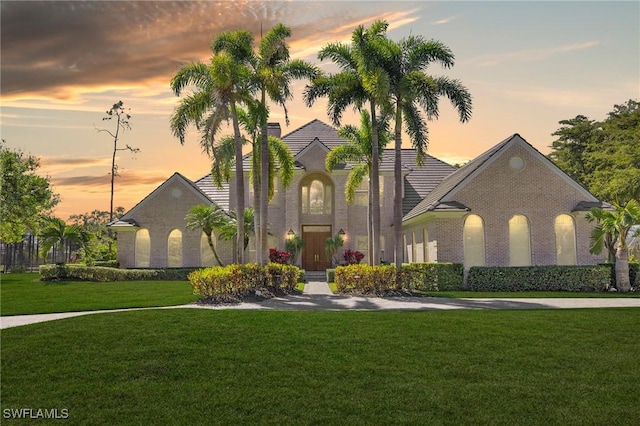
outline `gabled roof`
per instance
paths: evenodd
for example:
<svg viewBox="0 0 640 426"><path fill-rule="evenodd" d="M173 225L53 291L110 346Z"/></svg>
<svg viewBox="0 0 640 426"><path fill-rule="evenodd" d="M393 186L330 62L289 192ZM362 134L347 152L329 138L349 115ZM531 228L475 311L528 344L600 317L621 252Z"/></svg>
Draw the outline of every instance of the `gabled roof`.
<svg viewBox="0 0 640 426"><path fill-rule="evenodd" d="M281 138L290 148L294 158L312 142L317 139L330 150L336 146L345 144L345 140L337 135L337 129L317 119L315 119L285 135Z"/></svg>
<svg viewBox="0 0 640 426"><path fill-rule="evenodd" d="M301 157L313 147L318 145L321 149L327 153L330 151L330 148L321 141L320 140L320 139L316 137L308 144L302 149L297 152L296 154L293 154L294 160L297 162L300 158ZM287 142L286 139L285 142Z"/></svg>
<svg viewBox="0 0 640 426"><path fill-rule="evenodd" d="M119 221L113 223L115 226L117 222L121 226L126 226L125 223L130 223L133 215L151 199L154 197L166 187L172 183L177 181L182 182L189 188L199 197L202 199L203 203L209 203L211 202L208 196L201 190L189 179L177 172L176 172L137 204L124 215L123 215Z"/></svg>
<svg viewBox="0 0 640 426"><path fill-rule="evenodd" d="M210 202L214 202L224 210L229 210L229 190L230 186L229 183L223 183L222 188L218 188L213 182L211 173L209 173L195 181L195 186L209 198Z"/></svg>
<svg viewBox="0 0 640 426"><path fill-rule="evenodd" d="M538 151L524 139L516 133L493 147L468 163L447 177L414 208L404 216L403 221L409 220L427 212L438 211L469 211L468 207L463 205L455 200L455 194L510 147L516 144L521 144L555 173L561 176L567 183L575 188L585 196L585 202L594 203L600 202L584 188L578 184L546 157Z"/></svg>

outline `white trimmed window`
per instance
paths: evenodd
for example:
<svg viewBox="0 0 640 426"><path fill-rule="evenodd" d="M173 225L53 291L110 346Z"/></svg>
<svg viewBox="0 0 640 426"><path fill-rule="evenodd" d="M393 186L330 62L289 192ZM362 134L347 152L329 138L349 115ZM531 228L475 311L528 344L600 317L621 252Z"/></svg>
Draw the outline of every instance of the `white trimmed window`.
<svg viewBox="0 0 640 426"><path fill-rule="evenodd" d="M150 265L150 235L147 229L142 228L138 230L135 235L135 258L134 263L136 268L148 268Z"/></svg>
<svg viewBox="0 0 640 426"><path fill-rule="evenodd" d="M557 265L576 265L577 263L575 223L573 217L567 214L561 214L555 218L554 226L556 245L556 261Z"/></svg>
<svg viewBox="0 0 640 426"><path fill-rule="evenodd" d="M315 179L301 187L301 193L302 213L315 215L330 214L332 213L332 187L329 185L325 185L320 179Z"/></svg>
<svg viewBox="0 0 640 426"><path fill-rule="evenodd" d="M473 266L485 266L485 247L484 224L483 220L480 216L473 214L469 214L465 220L463 228L463 239L464 265L466 269Z"/></svg>
<svg viewBox="0 0 640 426"><path fill-rule="evenodd" d="M181 230L175 229L170 232L168 237L167 254L167 267L183 267L182 250L182 235Z"/></svg>
<svg viewBox="0 0 640 426"><path fill-rule="evenodd" d="M512 217L509 221L509 242L510 266L531 266L531 260L530 227L526 216L517 214Z"/></svg>

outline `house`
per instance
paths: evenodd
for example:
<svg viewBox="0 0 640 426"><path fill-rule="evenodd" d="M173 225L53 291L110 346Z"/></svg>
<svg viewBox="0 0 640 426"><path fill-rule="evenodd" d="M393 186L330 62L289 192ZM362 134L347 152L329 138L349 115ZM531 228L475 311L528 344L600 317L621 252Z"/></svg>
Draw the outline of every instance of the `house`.
<svg viewBox="0 0 640 426"><path fill-rule="evenodd" d="M415 151L403 149L403 208L404 262L434 261L463 263L467 267L479 265L496 266L595 264L604 260L589 253L589 235L594 225L585 221L585 214L591 207L603 204L558 168L519 135L514 134L462 167L457 169L431 156L427 156L421 167L416 166ZM286 234L292 231L301 236L305 243L300 265L307 270L324 270L332 265L324 250L325 240L341 231L345 233L345 249L350 248L368 254L367 220L368 210L367 187L359 188L353 205L345 202L344 189L351 166L347 164L330 173L325 170L325 157L332 148L345 143L337 134L336 129L318 120L314 120L282 137L290 148L295 159L295 170L292 184L285 188L277 181L275 195L269 206L269 246L284 249ZM192 205L215 202L226 210L234 204L234 180L217 189L209 174L193 182L176 172L111 226L118 234L118 258L122 268L213 266L213 256L202 233L186 229L184 219ZM393 150L384 150L380 169L381 241L381 260L393 261ZM233 242L216 240L217 250L224 262L230 263L233 256ZM247 172L245 193L248 207L252 202L252 190ZM255 246L250 243L245 257L249 261L256 259ZM280 125L269 123L270 134L280 137Z"/></svg>

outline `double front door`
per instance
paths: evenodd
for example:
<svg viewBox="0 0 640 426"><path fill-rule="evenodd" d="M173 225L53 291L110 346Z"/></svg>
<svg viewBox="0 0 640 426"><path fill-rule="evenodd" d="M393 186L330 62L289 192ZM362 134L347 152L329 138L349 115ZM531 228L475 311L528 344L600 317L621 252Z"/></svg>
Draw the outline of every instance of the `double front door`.
<svg viewBox="0 0 640 426"><path fill-rule="evenodd" d="M332 237L331 230L331 226L327 225L311 225L307 226L303 226L302 238L305 244L302 253L302 268L309 271L316 271L325 270L331 267L331 260L326 253L325 246L326 240Z"/></svg>

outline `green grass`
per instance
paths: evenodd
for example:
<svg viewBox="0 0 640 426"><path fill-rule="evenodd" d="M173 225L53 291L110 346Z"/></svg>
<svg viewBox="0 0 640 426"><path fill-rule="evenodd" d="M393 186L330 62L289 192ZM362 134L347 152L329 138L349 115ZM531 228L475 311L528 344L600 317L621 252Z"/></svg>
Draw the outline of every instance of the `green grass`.
<svg viewBox="0 0 640 426"><path fill-rule="evenodd" d="M179 309L98 314L8 329L1 331L2 408L67 408L71 424L419 424L547 425L552 424L633 424L640 416L640 371L637 367L640 309L497 311L346 312L320 311L222 311Z"/></svg>
<svg viewBox="0 0 640 426"><path fill-rule="evenodd" d="M0 315L15 315L127 308L165 306L186 304L196 300L192 287L188 281L131 281L104 283L86 282L39 282L39 274L1 274L0 279Z"/></svg>

